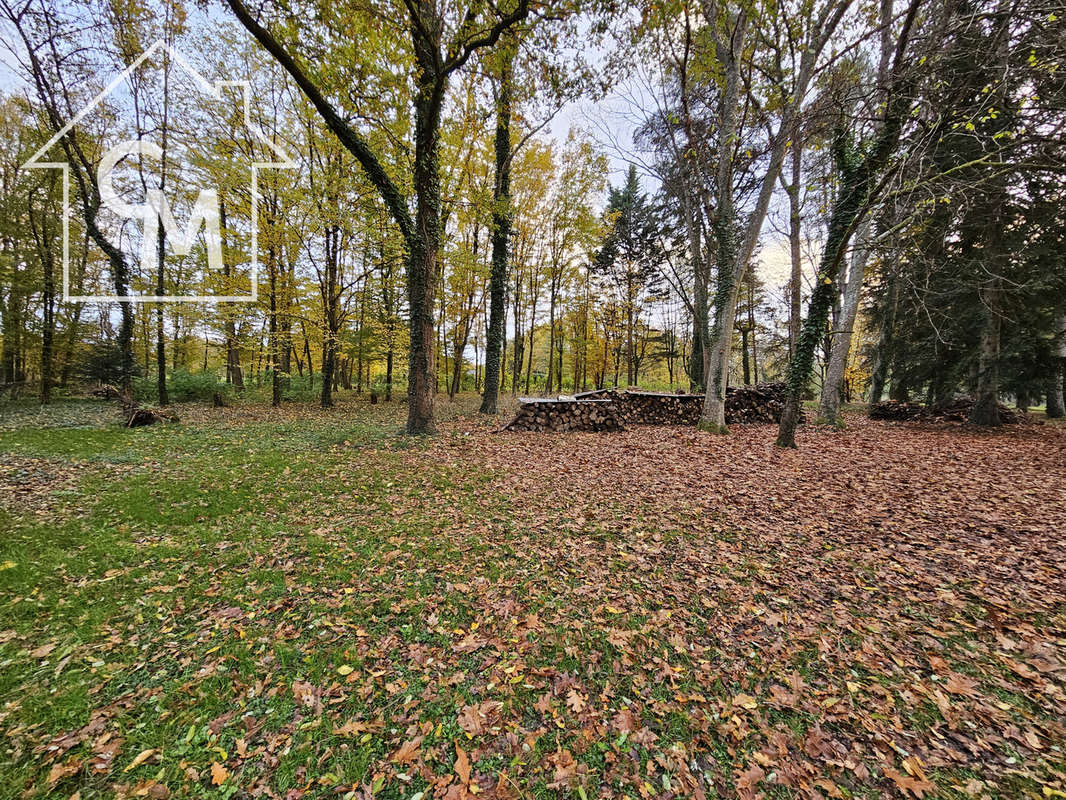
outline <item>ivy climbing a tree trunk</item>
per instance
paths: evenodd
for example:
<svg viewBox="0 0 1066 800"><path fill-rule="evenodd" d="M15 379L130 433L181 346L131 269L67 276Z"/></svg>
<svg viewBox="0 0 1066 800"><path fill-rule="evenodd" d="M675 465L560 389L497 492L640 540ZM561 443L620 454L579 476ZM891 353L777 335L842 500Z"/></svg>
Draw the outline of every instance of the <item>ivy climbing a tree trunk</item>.
<svg viewBox="0 0 1066 800"><path fill-rule="evenodd" d="M486 338L485 385L480 414L496 414L501 371L501 355L505 334L505 307L508 273L509 240L511 232L510 184L511 174L511 133L513 64L515 55L514 43L509 41L499 50L500 68L498 92L496 100L495 165L492 218L492 250L491 254L489 319Z"/></svg>
<svg viewBox="0 0 1066 800"><path fill-rule="evenodd" d="M922 0L911 0L896 45L884 114L878 134L869 149L858 148L850 142L846 130L839 128L834 138L833 153L841 179L841 186L832 210L825 246L808 309L787 373L788 396L781 416L776 444L780 447L796 448L795 433L799 420L802 401L814 364L815 352L822 340L836 289L836 283L848 242L870 201L880 190L879 179L898 143L904 118L910 108L910 100L902 90L901 68L915 18Z"/></svg>

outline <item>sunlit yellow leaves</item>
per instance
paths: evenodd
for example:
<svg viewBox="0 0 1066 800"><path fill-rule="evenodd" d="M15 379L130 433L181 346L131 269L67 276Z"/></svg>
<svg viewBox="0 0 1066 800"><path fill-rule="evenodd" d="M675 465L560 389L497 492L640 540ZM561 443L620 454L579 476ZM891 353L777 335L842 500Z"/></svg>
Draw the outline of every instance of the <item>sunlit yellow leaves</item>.
<svg viewBox="0 0 1066 800"><path fill-rule="evenodd" d="M749 710L754 710L758 705L755 698L745 693L740 693L733 697L733 705L742 708Z"/></svg>

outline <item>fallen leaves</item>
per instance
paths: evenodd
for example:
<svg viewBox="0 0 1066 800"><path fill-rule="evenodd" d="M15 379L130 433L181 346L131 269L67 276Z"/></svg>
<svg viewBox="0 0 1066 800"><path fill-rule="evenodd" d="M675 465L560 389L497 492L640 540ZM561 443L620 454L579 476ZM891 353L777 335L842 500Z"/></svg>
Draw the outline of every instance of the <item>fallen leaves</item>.
<svg viewBox="0 0 1066 800"><path fill-rule="evenodd" d="M222 764L218 762L213 762L210 769L211 783L216 786L220 786L228 780L230 776L228 769Z"/></svg>
<svg viewBox="0 0 1066 800"><path fill-rule="evenodd" d="M757 708L758 704L755 698L745 693L738 693L732 700L733 705L744 709L753 710Z"/></svg>
<svg viewBox="0 0 1066 800"><path fill-rule="evenodd" d="M486 701L480 704L466 705L460 711L458 717L458 725L465 731L472 736L484 734L493 728L498 721L503 705L500 701Z"/></svg>
<svg viewBox="0 0 1066 800"><path fill-rule="evenodd" d="M61 763L57 763L52 766L47 776L47 781L49 788L53 788L60 782L75 775L82 770L82 760L72 757Z"/></svg>
<svg viewBox="0 0 1066 800"><path fill-rule="evenodd" d="M766 774L764 770L756 764L737 776L736 783L736 787L741 797L748 798L753 798L758 784L762 781Z"/></svg>
<svg viewBox="0 0 1066 800"><path fill-rule="evenodd" d="M52 642L41 646L31 651L30 654L31 658L41 659L45 658L55 650L58 643Z"/></svg>
<svg viewBox="0 0 1066 800"><path fill-rule="evenodd" d="M157 749L152 748L143 750L124 768L123 772L127 773L131 771L147 761L158 753Z"/></svg>
<svg viewBox="0 0 1066 800"><path fill-rule="evenodd" d="M891 767L886 766L884 770L885 774L905 796L911 796L915 798L924 798L927 793L935 790L937 786L922 776L912 776L901 773Z"/></svg>
<svg viewBox="0 0 1066 800"><path fill-rule="evenodd" d="M953 694L971 697L975 695L976 680L966 676L957 674L951 674L944 684L946 691Z"/></svg>
<svg viewBox="0 0 1066 800"><path fill-rule="evenodd" d="M466 751L456 743L455 747L456 753L456 760L453 769L460 782L464 786L468 786L470 782L471 765Z"/></svg>
<svg viewBox="0 0 1066 800"><path fill-rule="evenodd" d="M419 756L421 745L424 740L425 736L419 736L405 742L391 755L389 760L396 764L400 765L414 763Z"/></svg>
<svg viewBox="0 0 1066 800"><path fill-rule="evenodd" d="M1028 792L1053 798L1066 791L1061 752L1066 642L1054 620L1063 577L1062 511L1064 437L1049 429L996 436L884 426L852 419L843 434L806 430L800 453L774 451L771 430L737 428L730 437L706 437L691 429L634 429L613 437L488 435L473 422L455 422L442 436L411 449L356 449L316 463L328 477L322 496L267 504L271 524L241 539L224 516L210 521L220 534L201 565L178 528L160 524L126 533L177 551L171 563L141 576L127 564L107 565L108 590L131 591L129 618L107 623L102 639L74 644L46 627L0 632L0 642L33 666L33 678L60 685L89 673L100 687L88 725L62 732L12 716L17 763L38 762L37 789L92 777L121 797L163 797L165 783L117 784L147 725L171 726L175 742L141 759L180 796L205 796L213 786L257 796L301 797L341 795L503 800L541 791L575 797L888 796L927 798L955 783L993 797L1022 780ZM100 573L62 575L64 585L99 590ZM150 689L124 699L108 695L132 675ZM344 774L335 764L365 762L365 773ZM328 546L311 550L304 529Z"/></svg>

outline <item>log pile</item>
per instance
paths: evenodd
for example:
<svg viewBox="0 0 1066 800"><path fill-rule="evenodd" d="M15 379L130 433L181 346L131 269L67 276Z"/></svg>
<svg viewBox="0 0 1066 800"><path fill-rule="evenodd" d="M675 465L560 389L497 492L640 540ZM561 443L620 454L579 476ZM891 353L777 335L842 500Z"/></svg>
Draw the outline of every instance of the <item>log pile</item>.
<svg viewBox="0 0 1066 800"><path fill-rule="evenodd" d="M700 418L704 396L700 394L660 393L634 390L600 389L554 399L541 398L521 399L522 404L517 416L505 429L514 431L619 430L624 425L696 425ZM728 387L726 397L726 423L779 423L787 392L785 383L750 386Z"/></svg>
<svg viewBox="0 0 1066 800"><path fill-rule="evenodd" d="M749 423L778 424L787 398L787 387L784 382L778 383L766 383L748 386L728 387L726 393L726 424ZM800 419L801 423L804 418L801 411Z"/></svg>
<svg viewBox="0 0 1066 800"><path fill-rule="evenodd" d="M622 430L615 401L611 399L578 399L571 397L558 399L536 398L531 399L519 398L522 404L516 418L504 428L511 431L562 432L567 431L592 431L597 432Z"/></svg>
<svg viewBox="0 0 1066 800"><path fill-rule="evenodd" d="M699 419L703 402L703 395L658 393L627 390L616 394L620 417L625 424L674 425L695 425Z"/></svg>
<svg viewBox="0 0 1066 800"><path fill-rule="evenodd" d="M890 421L957 422L964 422L968 421L974 402L972 398L962 397L953 400L944 406L937 408L932 408L916 403L902 402L890 400L873 404L869 410L870 419ZM1027 413L999 404L999 414L1001 422L1005 424L1023 424L1031 422L1032 418Z"/></svg>

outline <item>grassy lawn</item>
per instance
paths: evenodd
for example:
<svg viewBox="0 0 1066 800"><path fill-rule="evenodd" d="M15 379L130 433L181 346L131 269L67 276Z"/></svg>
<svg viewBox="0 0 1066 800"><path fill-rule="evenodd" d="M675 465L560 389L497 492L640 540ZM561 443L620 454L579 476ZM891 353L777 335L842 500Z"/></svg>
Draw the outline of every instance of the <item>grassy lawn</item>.
<svg viewBox="0 0 1066 800"><path fill-rule="evenodd" d="M805 430L798 453L774 451L772 429L752 426L718 438L689 429L643 428L612 435L496 433L497 421L475 416L476 398L441 404L441 434L424 442L399 436L405 406L346 402L328 413L307 405L178 410L182 424L125 431L102 402L0 410L0 798L51 797L327 798L600 797L1066 797L1066 622L1062 532L1066 519L1066 429L1044 425L990 435L957 428L870 423L852 416L845 431Z"/></svg>

